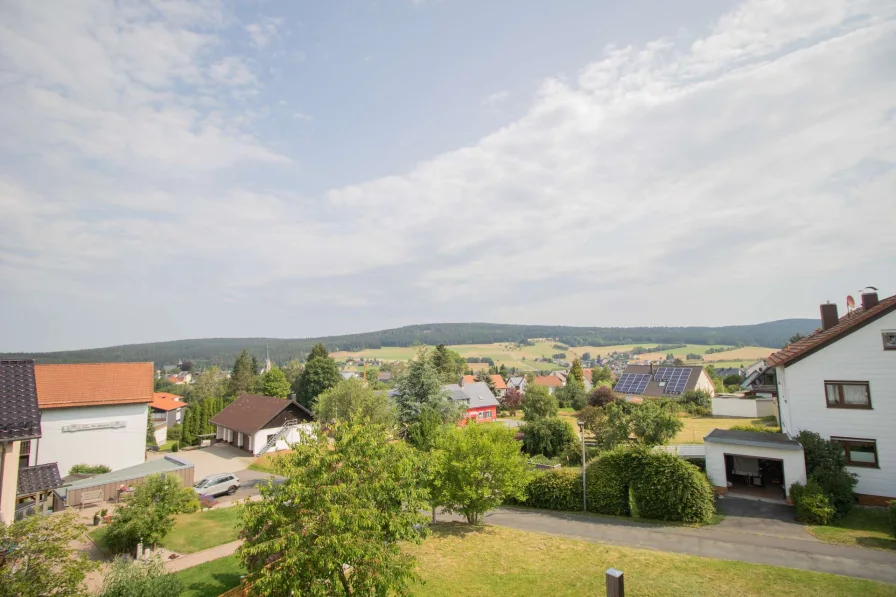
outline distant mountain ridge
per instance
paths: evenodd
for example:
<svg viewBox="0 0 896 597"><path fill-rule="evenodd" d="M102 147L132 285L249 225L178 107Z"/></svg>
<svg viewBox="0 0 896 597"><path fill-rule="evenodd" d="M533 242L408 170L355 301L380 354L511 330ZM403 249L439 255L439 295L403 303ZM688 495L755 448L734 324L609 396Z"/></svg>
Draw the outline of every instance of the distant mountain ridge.
<svg viewBox="0 0 896 597"><path fill-rule="evenodd" d="M813 319L786 319L759 324L715 327L631 327L627 328L471 323L424 324L359 334L300 339L256 338L217 338L180 340L68 351L36 353L2 353L0 358L32 358L41 363L117 362L152 361L159 365L175 364L180 360L209 365L231 366L239 352L244 348L260 360L265 358L267 347L274 362L284 363L293 358L303 359L317 341L325 344L330 351L350 351L386 347L404 347L419 344L483 344L520 341L531 338L557 338L559 342L572 346L605 346L630 343L747 345L773 347L783 347L790 337L797 333L808 336L820 326L820 321Z"/></svg>

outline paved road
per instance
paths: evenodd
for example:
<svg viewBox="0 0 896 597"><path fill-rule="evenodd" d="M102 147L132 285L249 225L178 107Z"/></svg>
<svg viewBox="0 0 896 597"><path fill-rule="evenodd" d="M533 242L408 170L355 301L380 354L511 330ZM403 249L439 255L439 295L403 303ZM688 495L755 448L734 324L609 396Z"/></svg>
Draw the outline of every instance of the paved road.
<svg viewBox="0 0 896 597"><path fill-rule="evenodd" d="M519 508L501 508L485 515L483 523L488 524L605 544L642 548L720 559L779 566L836 574L896 584L896 552L831 545L809 538L797 538L797 531L784 526L791 523L783 520L755 520L751 527L744 519L753 517L733 514L720 525L698 528L667 526L591 516L585 514L565 513ZM440 515L439 520L463 520L458 516ZM737 504L725 506L735 508Z"/></svg>

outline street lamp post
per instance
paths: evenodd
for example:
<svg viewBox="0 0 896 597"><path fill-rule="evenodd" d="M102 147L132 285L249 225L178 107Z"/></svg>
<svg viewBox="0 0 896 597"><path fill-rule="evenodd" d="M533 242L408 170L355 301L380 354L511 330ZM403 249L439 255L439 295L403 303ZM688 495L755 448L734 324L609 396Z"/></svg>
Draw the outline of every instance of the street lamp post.
<svg viewBox="0 0 896 597"><path fill-rule="evenodd" d="M587 501L586 478L586 455L585 446L584 429L585 425L583 421L578 421L580 431L582 450L582 462L583 484L583 511L587 513Z"/></svg>

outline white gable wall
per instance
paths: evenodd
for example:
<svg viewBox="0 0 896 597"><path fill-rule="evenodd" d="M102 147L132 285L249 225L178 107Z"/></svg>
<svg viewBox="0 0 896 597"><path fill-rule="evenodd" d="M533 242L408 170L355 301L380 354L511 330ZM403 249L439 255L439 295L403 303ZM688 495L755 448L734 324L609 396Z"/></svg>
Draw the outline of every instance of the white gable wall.
<svg viewBox="0 0 896 597"><path fill-rule="evenodd" d="M297 443L303 434L311 432L311 424L301 424L290 430L285 439L280 439L274 447L269 452L284 450L289 449L291 444ZM279 432L280 427L259 430L252 438L249 445L253 454L257 455L267 442L269 437Z"/></svg>
<svg viewBox="0 0 896 597"><path fill-rule="evenodd" d="M144 403L103 406L45 409L41 411L41 438L32 442L30 465L57 462L60 474L65 477L74 464L108 465L113 471L143 463L145 459L148 405ZM108 424L108 428L63 431L73 425Z"/></svg>
<svg viewBox="0 0 896 597"><path fill-rule="evenodd" d="M883 351L881 331L896 329L896 311L891 313L846 336L790 366L776 368L778 382L782 429L794 436L801 430L811 430L826 438L839 437L876 440L880 468L850 467L859 477L856 493L873 496L896 497L896 396L896 351ZM827 408L824 383L826 381L861 381L870 383L871 410L834 408Z"/></svg>

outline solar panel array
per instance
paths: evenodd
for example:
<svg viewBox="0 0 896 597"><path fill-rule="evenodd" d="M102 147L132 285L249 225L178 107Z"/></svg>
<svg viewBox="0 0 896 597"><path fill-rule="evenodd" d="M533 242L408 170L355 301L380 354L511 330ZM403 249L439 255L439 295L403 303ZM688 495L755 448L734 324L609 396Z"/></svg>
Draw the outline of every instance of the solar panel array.
<svg viewBox="0 0 896 597"><path fill-rule="evenodd" d="M667 367L662 367L657 369L655 376L656 381L665 381L664 394L675 395L681 394L686 386L692 370L689 368Z"/></svg>
<svg viewBox="0 0 896 597"><path fill-rule="evenodd" d="M636 394L642 394L648 385L651 376L648 374L621 374L614 389L617 393Z"/></svg>

